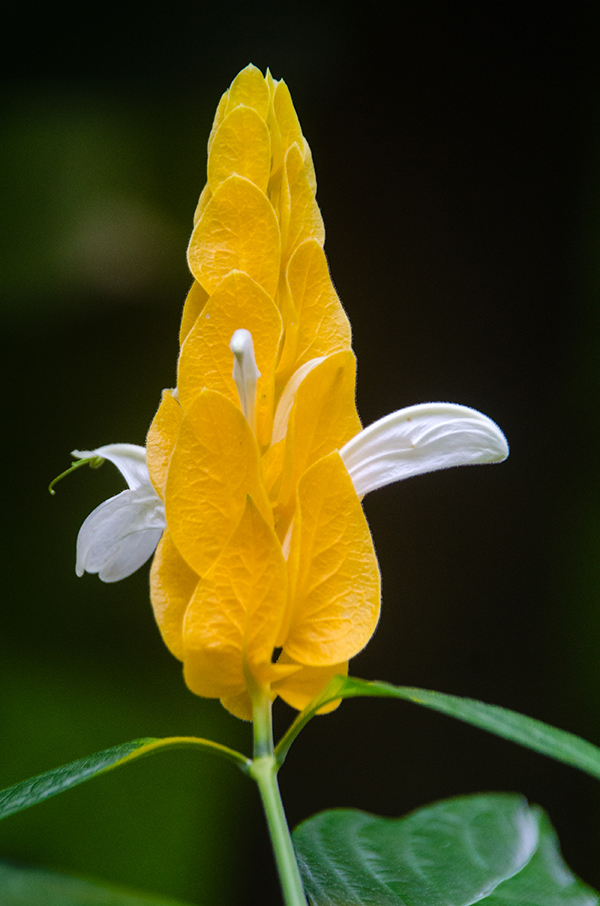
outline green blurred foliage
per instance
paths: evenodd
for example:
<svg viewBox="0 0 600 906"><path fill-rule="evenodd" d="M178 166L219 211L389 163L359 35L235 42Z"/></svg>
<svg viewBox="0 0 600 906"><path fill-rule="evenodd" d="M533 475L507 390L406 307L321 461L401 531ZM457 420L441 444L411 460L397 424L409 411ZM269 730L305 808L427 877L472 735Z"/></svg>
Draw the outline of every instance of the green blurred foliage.
<svg viewBox="0 0 600 906"><path fill-rule="evenodd" d="M352 9L335 4L288 5L265 3L134 4L65 10L53 3L17 7L2 36L0 103L0 294L3 404L0 665L1 785L138 736L197 733L248 750L250 730L212 703L193 698L153 624L145 570L114 587L74 575L74 546L79 525L96 504L122 488L115 470L79 471L48 496L46 484L69 464L68 451L118 441L142 443L163 387L174 386L179 313L189 284L184 252L195 204L204 180L205 144L218 97L249 60L288 81L315 160L332 277L352 321L359 364L358 402L365 424L399 406L438 398L476 406L500 422L513 448L503 466L428 476L372 495L366 506L383 573L384 603L380 630L351 667L356 675L476 697L538 717L599 742L600 694L598 685L600 492L597 463L599 370L597 21L590 5L547 4L542 15L523 4L435 3ZM1 824L0 855L14 860L99 877L199 903L276 903L278 893L255 790L230 766L176 751L105 776ZM292 751L280 778L292 825L323 808L349 806L397 816L440 797L493 789L520 791L546 808L561 838L567 863L589 883L599 887L600 797L595 781L444 718L390 702L355 701L311 723ZM292 713L281 705L275 718L282 728Z"/></svg>
<svg viewBox="0 0 600 906"><path fill-rule="evenodd" d="M160 296L177 277L177 263L187 235L177 216L176 199L166 199L161 189L158 123L169 119L168 112L153 100L141 112L133 98L110 97L97 91L79 92L66 85L53 87L42 85L5 91L2 108L3 139L0 160L0 192L12 217L3 219L0 237L0 290L5 308L18 305L20 314L39 310L41 297L49 314L66 305L74 306L89 294L117 304L145 294Z"/></svg>

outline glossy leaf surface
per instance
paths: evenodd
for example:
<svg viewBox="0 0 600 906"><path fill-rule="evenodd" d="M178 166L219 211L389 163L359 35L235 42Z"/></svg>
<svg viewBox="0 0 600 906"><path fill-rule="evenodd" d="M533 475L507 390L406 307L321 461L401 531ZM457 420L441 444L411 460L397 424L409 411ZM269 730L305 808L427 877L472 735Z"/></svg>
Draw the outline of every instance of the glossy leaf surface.
<svg viewBox="0 0 600 906"><path fill-rule="evenodd" d="M212 741L194 737L170 737L162 739L148 738L136 740L110 748L43 773L16 784L0 792L0 819L34 805L88 780L97 775L120 766L135 759L161 751L167 748L183 748L194 747L219 755L237 764L244 771L251 762L239 753Z"/></svg>
<svg viewBox="0 0 600 906"><path fill-rule="evenodd" d="M577 768L600 780L600 748L574 734L551 726L541 721L495 705L490 705L476 700L410 687L398 687L382 682L372 682L352 677L336 677L324 692L301 713L277 746L278 760L283 760L293 740L302 728L323 705L332 700L365 696L395 698L409 701L456 718Z"/></svg>
<svg viewBox="0 0 600 906"><path fill-rule="evenodd" d="M293 835L304 884L312 906L466 906L475 902L495 906L594 906L599 897L571 873L562 859L552 827L541 809L529 805L521 796L510 794L489 794L457 798L434 804L400 819L382 818L354 810L332 810L317 815L298 826Z"/></svg>

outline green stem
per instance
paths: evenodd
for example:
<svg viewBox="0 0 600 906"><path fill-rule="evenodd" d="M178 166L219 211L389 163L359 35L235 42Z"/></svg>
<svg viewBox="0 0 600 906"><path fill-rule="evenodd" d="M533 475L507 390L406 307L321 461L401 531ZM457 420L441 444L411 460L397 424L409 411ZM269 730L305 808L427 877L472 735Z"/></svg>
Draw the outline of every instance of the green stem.
<svg viewBox="0 0 600 906"><path fill-rule="evenodd" d="M266 695L257 696L253 702L254 720L254 759L248 772L258 785L272 845L284 900L285 906L307 906L307 904L283 805L277 781L278 765L274 756L271 715L271 699Z"/></svg>
<svg viewBox="0 0 600 906"><path fill-rule="evenodd" d="M272 703L270 697L261 690L259 688L253 698L253 720L254 750L253 754L255 760L265 757L273 755L274 750L273 741L272 718Z"/></svg>

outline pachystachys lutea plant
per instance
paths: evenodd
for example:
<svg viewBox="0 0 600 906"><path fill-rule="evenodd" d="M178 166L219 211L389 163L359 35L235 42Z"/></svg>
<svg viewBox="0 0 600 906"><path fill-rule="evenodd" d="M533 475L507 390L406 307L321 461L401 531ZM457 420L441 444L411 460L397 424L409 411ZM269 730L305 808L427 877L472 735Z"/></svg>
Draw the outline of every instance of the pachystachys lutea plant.
<svg viewBox="0 0 600 906"><path fill-rule="evenodd" d="M367 644L376 627L380 605L379 571L371 535L361 507L364 494L413 475L453 466L502 461L509 452L504 435L493 421L471 408L450 403L428 403L398 410L363 430L355 407L355 365L349 322L333 286L323 249L325 233L317 201L313 162L286 85L250 65L240 72L219 104L208 144L207 180L196 210L187 257L193 280L182 314L176 388L164 390L144 448L124 443L75 452L72 468L112 461L129 487L96 508L82 524L77 543L77 573L97 573L106 583L124 579L151 558L151 599L158 627L169 650L182 662L186 684L197 695L219 699L231 713L253 722L253 759L212 741L193 737L138 740L103 753L6 791L5 801L13 812L112 766L172 745L190 745L227 757L258 782L286 904L325 906L362 906L364 902L447 906L480 902L502 884L504 898L517 903L519 889L542 891L541 905L569 881L572 906L597 903L565 868L545 819L518 797L468 797L443 803L394 823L353 811L325 812L300 826L291 840L275 776L292 742L312 715L334 709L341 699L363 694L403 698L454 716L572 764L600 777L600 750L535 720L471 700L347 677L349 661ZM277 695L301 712L275 748L270 711Z"/></svg>
<svg viewBox="0 0 600 906"><path fill-rule="evenodd" d="M331 281L323 248L325 232L317 201L314 165L286 84L249 66L239 74L219 103L208 145L207 183L200 196L187 258L194 280L182 313L177 389L166 391L149 431L146 450L121 444L76 454L79 458L107 457L121 469L131 488L93 512L79 534L77 567L114 582L136 569L157 547L150 575L153 609L165 643L183 663L187 686L201 696L218 697L231 712L251 720L253 694L279 695L298 710L306 706L372 637L380 611L380 581L375 551L361 505L363 494L402 477L454 465L500 461L509 452L503 434L491 420L470 408L440 403L401 409L363 431L355 406L355 364L349 322Z"/></svg>

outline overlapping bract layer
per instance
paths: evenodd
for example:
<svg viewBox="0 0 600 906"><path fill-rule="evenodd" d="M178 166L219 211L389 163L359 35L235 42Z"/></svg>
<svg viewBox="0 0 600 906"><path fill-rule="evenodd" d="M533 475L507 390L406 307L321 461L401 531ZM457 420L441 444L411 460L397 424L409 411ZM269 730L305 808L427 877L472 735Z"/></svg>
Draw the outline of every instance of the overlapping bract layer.
<svg viewBox="0 0 600 906"><path fill-rule="evenodd" d="M309 149L301 131L286 85L250 66L240 73L220 102L209 141L208 182L200 196L188 256L194 280L182 314L177 390L166 390L148 435L146 448L114 443L85 453L74 451L76 461L64 475L86 462L95 467L108 458L119 470L130 487L93 510L78 533L77 573L96 572L105 582L119 581L140 567L156 548L151 578L154 613L167 646L183 663L187 684L198 695L220 698L231 712L250 719L254 694L280 696L296 708L305 706L371 637L378 619L380 596L378 566L359 498L372 490L413 475L459 465L501 461L509 454L506 439L496 424L480 412L452 403L429 403L396 411L362 431L355 407L355 359L350 347L350 327L331 281L323 250L324 228L315 198L316 182Z"/></svg>
<svg viewBox="0 0 600 906"><path fill-rule="evenodd" d="M250 718L252 689L269 687L295 707L303 707L368 642L378 619L380 596L378 565L357 492L339 451L361 428L355 406L355 360L350 348L350 327L330 278L323 250L324 228L315 198L316 184L311 156L286 86L250 65L239 74L220 102L209 141L208 180L200 198L187 257L195 280L183 310L177 392L166 391L147 438L147 457L151 480L164 505L167 526L154 558L151 580L153 607L166 644L184 664L185 679L194 693L219 698L233 713ZM254 426L244 417L232 371L231 337L239 329L251 332L258 371Z"/></svg>

